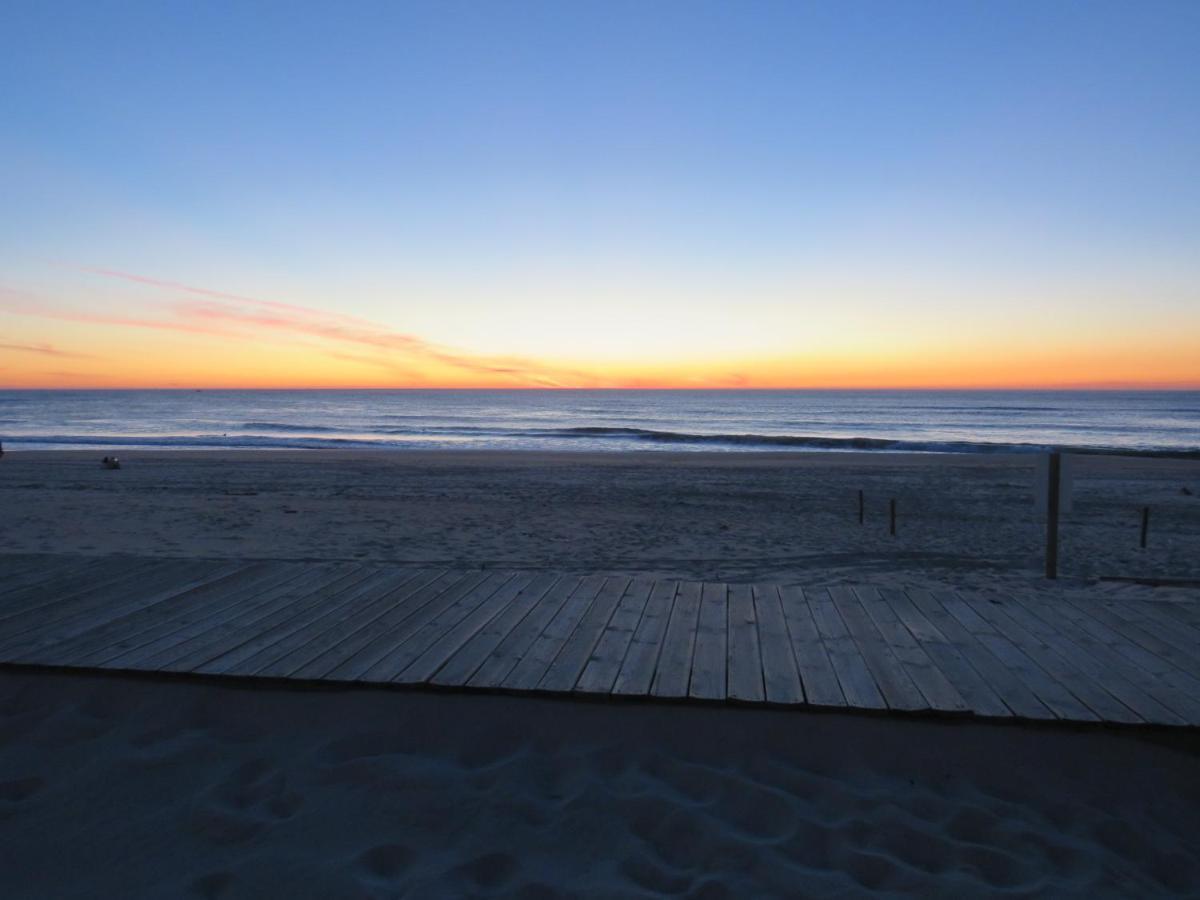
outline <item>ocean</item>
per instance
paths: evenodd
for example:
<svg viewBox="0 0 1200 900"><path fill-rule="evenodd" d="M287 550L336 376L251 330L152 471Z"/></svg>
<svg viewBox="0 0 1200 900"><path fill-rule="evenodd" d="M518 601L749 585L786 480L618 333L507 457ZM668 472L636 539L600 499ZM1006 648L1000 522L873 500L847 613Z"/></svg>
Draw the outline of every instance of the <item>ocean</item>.
<svg viewBox="0 0 1200 900"><path fill-rule="evenodd" d="M555 450L791 450L969 452L1037 451L1052 448L1200 457L1200 391L851 391L447 390L165 391L0 391L0 440L8 449L135 448L355 448L405 449L480 448Z"/></svg>

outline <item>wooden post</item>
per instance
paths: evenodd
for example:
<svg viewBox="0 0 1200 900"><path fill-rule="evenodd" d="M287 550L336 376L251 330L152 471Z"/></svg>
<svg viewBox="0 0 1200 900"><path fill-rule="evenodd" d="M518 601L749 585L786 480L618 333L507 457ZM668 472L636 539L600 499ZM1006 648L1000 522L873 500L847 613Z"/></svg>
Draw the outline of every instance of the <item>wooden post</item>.
<svg viewBox="0 0 1200 900"><path fill-rule="evenodd" d="M891 499L889 504L890 510L890 522L889 529L892 536L896 535L896 499Z"/></svg>
<svg viewBox="0 0 1200 900"><path fill-rule="evenodd" d="M864 492L860 489L858 492L858 521L861 526L864 522Z"/></svg>
<svg viewBox="0 0 1200 900"><path fill-rule="evenodd" d="M1149 514L1149 507L1144 507L1142 511L1140 539L1140 548L1145 549L1147 545L1147 538Z"/></svg>
<svg viewBox="0 0 1200 900"><path fill-rule="evenodd" d="M1045 565L1045 578L1056 579L1058 564L1058 537L1061 461L1061 454L1053 451L1049 456L1047 487L1047 511Z"/></svg>

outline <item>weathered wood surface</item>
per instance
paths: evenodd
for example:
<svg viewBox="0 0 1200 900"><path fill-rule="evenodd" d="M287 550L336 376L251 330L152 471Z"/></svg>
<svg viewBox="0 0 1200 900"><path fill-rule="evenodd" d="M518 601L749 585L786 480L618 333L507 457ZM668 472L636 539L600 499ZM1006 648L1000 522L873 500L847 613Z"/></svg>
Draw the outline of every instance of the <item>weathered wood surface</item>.
<svg viewBox="0 0 1200 900"><path fill-rule="evenodd" d="M0 664L338 682L370 682L564 695L623 696L761 705L1172 727L1200 727L1200 601L1155 602L1105 598L1002 597L863 586L807 590L794 586L682 582L644 577L393 567L341 562L238 561L0 555Z"/></svg>

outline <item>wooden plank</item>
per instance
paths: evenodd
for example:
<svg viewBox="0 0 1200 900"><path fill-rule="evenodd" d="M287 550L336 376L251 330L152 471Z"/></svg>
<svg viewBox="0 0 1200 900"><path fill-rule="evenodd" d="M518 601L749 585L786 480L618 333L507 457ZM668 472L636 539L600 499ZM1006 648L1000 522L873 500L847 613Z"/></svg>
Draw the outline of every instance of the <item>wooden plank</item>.
<svg viewBox="0 0 1200 900"><path fill-rule="evenodd" d="M109 602L113 590L141 586L146 579L162 571L165 566L197 565L195 561L130 561L114 560L102 569L92 569L74 574L69 580L52 585L36 585L12 595L0 613L0 637L11 638L52 621L80 614L93 607Z"/></svg>
<svg viewBox="0 0 1200 900"><path fill-rule="evenodd" d="M1105 597L1103 602L1110 604L1120 604L1131 608L1152 610L1162 614L1165 619L1183 622L1194 633L1200 633L1200 594L1194 590L1200 583L1196 583L1186 595L1181 591L1161 597L1144 595L1132 597L1118 595Z"/></svg>
<svg viewBox="0 0 1200 900"><path fill-rule="evenodd" d="M0 552L0 586L10 579L28 572L40 572L51 571L56 568L56 563L71 563L82 564L92 557L69 557L65 558L42 554L20 554Z"/></svg>
<svg viewBox="0 0 1200 900"><path fill-rule="evenodd" d="M640 577L632 580L579 677L575 690L583 693L606 694L611 692L648 603L654 584L652 578Z"/></svg>
<svg viewBox="0 0 1200 900"><path fill-rule="evenodd" d="M242 564L224 564L208 562L182 563L165 565L150 573L144 573L134 585L120 583L88 595L81 605L65 603L43 613L43 624L5 641L0 650L0 657L14 659L41 648L65 641L138 609L166 602L210 581L217 580L240 568Z"/></svg>
<svg viewBox="0 0 1200 900"><path fill-rule="evenodd" d="M1099 717L1060 682L1048 673L1006 634L1002 634L959 596L951 592L937 591L932 595L949 614L955 618L1011 672L1018 678L1060 719L1078 721L1098 721Z"/></svg>
<svg viewBox="0 0 1200 900"><path fill-rule="evenodd" d="M957 594L957 596L1025 651L1048 675L1056 680L1087 706L1100 720L1133 724L1143 722L1141 716L1124 704L1103 685L1092 680L1074 660L1084 661L1079 653L1070 658L1033 634L1008 611L1009 603L998 599L986 599L973 594Z"/></svg>
<svg viewBox="0 0 1200 900"><path fill-rule="evenodd" d="M612 688L612 693L619 695L645 695L650 691L662 645L678 588L678 581L656 581L653 585L641 617L635 630Z"/></svg>
<svg viewBox="0 0 1200 900"><path fill-rule="evenodd" d="M752 586L744 584L731 584L728 589L727 599L728 607L727 694L729 699L744 702L762 703L765 697L763 666Z"/></svg>
<svg viewBox="0 0 1200 900"><path fill-rule="evenodd" d="M370 591L354 601L352 607L340 609L332 620L318 621L309 626L306 633L280 647L284 652L275 652L272 659L255 673L264 677L289 678L361 628L402 604L404 599L437 576L437 570L405 569L395 571L395 579Z"/></svg>
<svg viewBox="0 0 1200 900"><path fill-rule="evenodd" d="M581 619L566 640L538 683L538 690L564 692L573 690L620 602L631 582L629 577L615 576L607 579Z"/></svg>
<svg viewBox="0 0 1200 900"><path fill-rule="evenodd" d="M806 703L819 707L841 708L848 704L827 647L822 640L810 605L802 590L794 586L780 586L778 593Z"/></svg>
<svg viewBox="0 0 1200 900"><path fill-rule="evenodd" d="M119 561L108 557L92 558L47 559L38 560L29 565L0 574L0 613L6 608L11 598L24 593L54 592L54 585L84 576L109 568L119 568Z"/></svg>
<svg viewBox="0 0 1200 900"><path fill-rule="evenodd" d="M1116 655L1147 674L1155 687L1154 695L1193 724L1200 724L1200 679L1181 669L1164 658L1157 650L1164 649L1154 637L1143 632L1135 626L1116 617L1102 607L1064 602L1055 608L1059 614L1070 621L1078 631L1085 633L1101 643Z"/></svg>
<svg viewBox="0 0 1200 900"><path fill-rule="evenodd" d="M339 632L339 625L348 619L356 618L360 612L373 612L381 606L388 607L394 605L395 597L414 576L412 570L396 569L375 570L367 579L347 591L329 592L323 601L306 614L292 619L285 627L276 631L278 639L228 668L227 672L234 675L279 676L281 672L288 672L296 667L293 656L298 651L307 654L312 643L326 643L330 632Z"/></svg>
<svg viewBox="0 0 1200 900"><path fill-rule="evenodd" d="M40 611L50 610L59 605L108 584L134 579L137 572L151 572L159 563L142 561L131 564L130 560L109 558L83 567L75 567L55 573L43 573L40 579L30 578L26 583L13 589L0 599L0 636L7 630L19 628L22 615L27 620L38 616Z"/></svg>
<svg viewBox="0 0 1200 900"><path fill-rule="evenodd" d="M1012 597L1005 607L1007 612L1031 632L1072 662L1085 674L1102 685L1114 696L1148 722L1156 724L1181 725L1188 723L1187 716L1179 714L1163 702L1170 688L1159 683L1154 677L1114 652L1060 612L1061 602L1037 602L1027 599Z"/></svg>
<svg viewBox="0 0 1200 900"><path fill-rule="evenodd" d="M472 591L489 577L489 573L477 571L453 571L448 573L454 580L447 582L435 582L428 591L423 591L394 616L381 621L370 630L375 635L365 642L355 640L356 648L352 655L347 656L322 678L341 680L362 680L374 666L405 643L411 635L433 620L444 610Z"/></svg>
<svg viewBox="0 0 1200 900"><path fill-rule="evenodd" d="M887 644L850 587L833 587L828 589L829 598L838 612L869 671L889 708L906 710L929 709L929 704Z"/></svg>
<svg viewBox="0 0 1200 900"><path fill-rule="evenodd" d="M1200 675L1200 652L1189 649L1192 640L1186 635L1187 627L1183 622L1173 625L1158 622L1153 619L1141 614L1141 604L1133 604L1123 609L1115 604L1106 603L1095 605L1076 600L1072 603L1078 609L1105 623L1139 645L1160 657L1180 672L1192 676Z"/></svg>
<svg viewBox="0 0 1200 900"><path fill-rule="evenodd" d="M472 589L458 596L422 625L409 633L393 649L362 676L362 680L375 682L395 680L443 635L483 605L489 603L494 596L513 580L515 573L503 571L488 572Z"/></svg>
<svg viewBox="0 0 1200 900"><path fill-rule="evenodd" d="M155 671L189 672L195 667L216 657L284 621L306 603L318 603L322 591L365 578L370 571L357 564L336 563L322 565L320 574L265 591L227 617L196 624L173 636L171 641L142 648L134 653L107 661L107 667L132 668Z"/></svg>
<svg viewBox="0 0 1200 900"><path fill-rule="evenodd" d="M250 655L260 647L270 643L271 637L276 635L298 616L307 614L311 609L325 604L327 596L352 589L371 577L375 570L357 565L341 577L327 584L319 590L304 590L302 596L293 596L288 603L272 603L273 611L257 618L253 626L231 634L222 628L201 646L194 648L181 657L159 666L161 671L204 671L206 667L219 661L231 662L235 654Z"/></svg>
<svg viewBox="0 0 1200 900"><path fill-rule="evenodd" d="M721 700L726 699L727 683L728 601L728 589L726 584L705 583L702 588L701 599L693 656L691 677L689 684L689 696L698 699Z"/></svg>
<svg viewBox="0 0 1200 900"><path fill-rule="evenodd" d="M1151 635L1165 652L1165 658L1182 667L1186 671L1195 672L1194 664L1200 657L1200 632L1159 607L1176 606L1163 602L1125 602L1110 601L1098 603L1075 599L1073 604L1085 613L1095 608L1100 608L1108 621L1118 618L1137 629L1139 633Z"/></svg>
<svg viewBox="0 0 1200 900"><path fill-rule="evenodd" d="M370 601L395 589L408 573L402 572L398 579L396 570L371 570L367 577L343 589L335 591L328 590L314 596L318 600L309 604L301 611L293 610L293 614L270 630L261 632L233 649L196 667L195 671L202 673L244 676L256 674L267 665L308 641L314 632L318 632L353 608L355 604Z"/></svg>
<svg viewBox="0 0 1200 900"><path fill-rule="evenodd" d="M136 566L148 568L166 563L182 561L178 559L113 555L97 557L74 557L56 558L53 563L46 561L36 568L24 571L21 576L4 580L1 594L6 600L17 594L39 597L40 586L53 585L56 593L66 594L65 584L70 583L71 587L86 588L97 576L97 572L124 573Z"/></svg>
<svg viewBox="0 0 1200 900"><path fill-rule="evenodd" d="M1153 605L1161 609L1163 613L1186 625L1194 630L1200 629L1200 603L1194 601L1181 599L1179 600L1143 601L1148 605Z"/></svg>
<svg viewBox="0 0 1200 900"><path fill-rule="evenodd" d="M688 695L694 643L701 602L702 584L684 581L679 583L650 692L653 696L665 698L682 698Z"/></svg>
<svg viewBox="0 0 1200 900"><path fill-rule="evenodd" d="M754 585L752 591L762 663L765 701L773 704L792 705L804 703L804 695L777 586L770 585Z"/></svg>
<svg viewBox="0 0 1200 900"><path fill-rule="evenodd" d="M987 715L1200 726L1200 629L1163 603L1069 599L1048 603L1030 597L989 602L981 597L883 588L804 593L799 588L662 582L640 579L367 568L344 564L66 557L1 559L0 658L31 663L309 678L386 677L405 682L599 694L610 693L820 705L965 711Z"/></svg>
<svg viewBox="0 0 1200 900"><path fill-rule="evenodd" d="M1016 716L1037 720L1055 720L1059 717L1008 665L946 609L930 591L908 589L905 594L917 609L944 635L996 693L1000 696ZM1001 646L1005 655L1011 655L1011 651Z"/></svg>
<svg viewBox="0 0 1200 900"><path fill-rule="evenodd" d="M907 629L878 589L867 587L854 587L854 594L892 654L924 698L930 708L945 713L961 713L969 710L968 703Z"/></svg>
<svg viewBox="0 0 1200 900"><path fill-rule="evenodd" d="M179 565L180 561L142 560L121 559L107 560L103 566L74 572L67 578L49 585L33 585L18 591L9 597L0 613L0 635L10 636L27 629L30 623L43 625L48 615L65 610L69 605L77 610L86 609L90 598L96 598L105 589L123 584L135 585L147 574L160 571L164 565L173 563Z"/></svg>
<svg viewBox="0 0 1200 900"><path fill-rule="evenodd" d="M413 580L405 583L378 612L352 617L358 625L342 637L332 636L336 639L327 647L290 673L289 677L318 680L327 678L348 679L375 658L380 648L388 645L388 636L404 626L408 620L419 614L440 597L475 577L479 573L450 570L418 570Z"/></svg>
<svg viewBox="0 0 1200 900"><path fill-rule="evenodd" d="M522 618L484 659L467 681L470 686L481 688L498 688L526 654L548 625L582 584L582 579L576 576L564 576L553 585L526 616Z"/></svg>
<svg viewBox="0 0 1200 900"><path fill-rule="evenodd" d="M547 594L562 577L553 573L543 573L521 588L511 603L498 615L485 624L448 659L430 678L431 683L446 686L464 686L476 672L512 631L529 616Z"/></svg>
<svg viewBox="0 0 1200 900"><path fill-rule="evenodd" d="M24 662L49 662L77 666L101 665L107 661L161 640L172 643L175 632L197 621L203 621L243 602L263 588L298 577L303 567L277 563L251 563L226 577L206 584L177 597L169 607L157 606L136 610L126 616L110 621L79 636L23 658Z"/></svg>
<svg viewBox="0 0 1200 900"><path fill-rule="evenodd" d="M930 705L863 608L853 589L847 586L829 587L828 592L882 695L889 708L906 711L929 710Z"/></svg>
<svg viewBox="0 0 1200 900"><path fill-rule="evenodd" d="M401 673L391 680L402 683L426 683L452 656L494 619L502 614L534 580L534 573L517 573L500 584L494 592L479 602L461 618L438 636Z"/></svg>
<svg viewBox="0 0 1200 900"><path fill-rule="evenodd" d="M825 647L848 707L887 710L888 705L868 665L839 612L829 592L825 590L802 592L809 605L821 640Z"/></svg>
<svg viewBox="0 0 1200 900"><path fill-rule="evenodd" d="M981 646L967 647L963 643L970 638L964 631L960 634L945 634L916 607L903 590L885 588L880 592L890 609L927 654L932 662L954 686L970 710L977 715L1001 718L1012 716L1013 712L989 682L987 678L973 667L967 657L970 653L987 654ZM1014 678L1018 694L1017 706L1027 710L1022 714L1028 717L1054 718L1052 714L1018 681ZM999 662L991 658L991 665L999 667Z"/></svg>
<svg viewBox="0 0 1200 900"><path fill-rule="evenodd" d="M592 575L583 577L579 585L546 626L502 683L503 687L510 690L535 690L564 645L581 622L607 580L604 576Z"/></svg>

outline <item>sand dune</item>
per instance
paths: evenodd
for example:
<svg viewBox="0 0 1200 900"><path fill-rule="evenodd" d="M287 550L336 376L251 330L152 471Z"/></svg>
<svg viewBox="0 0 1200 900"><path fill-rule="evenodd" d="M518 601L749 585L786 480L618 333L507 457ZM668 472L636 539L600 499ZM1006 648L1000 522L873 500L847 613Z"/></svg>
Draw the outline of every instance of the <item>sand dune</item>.
<svg viewBox="0 0 1200 900"><path fill-rule="evenodd" d="M9 897L639 897L853 896L867 891L928 896L1186 896L1200 889L1200 797L1195 736L1156 740L1121 734L777 712L372 691L251 690L214 684L8 672L0 676L0 879Z"/></svg>

